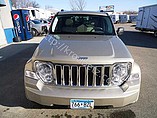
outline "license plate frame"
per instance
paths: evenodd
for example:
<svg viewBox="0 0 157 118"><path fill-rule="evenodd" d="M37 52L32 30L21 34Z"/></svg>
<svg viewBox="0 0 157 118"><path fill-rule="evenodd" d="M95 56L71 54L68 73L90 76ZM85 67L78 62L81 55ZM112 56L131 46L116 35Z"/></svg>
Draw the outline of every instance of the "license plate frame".
<svg viewBox="0 0 157 118"><path fill-rule="evenodd" d="M94 100L78 99L71 99L70 102L70 108L73 109L94 109Z"/></svg>

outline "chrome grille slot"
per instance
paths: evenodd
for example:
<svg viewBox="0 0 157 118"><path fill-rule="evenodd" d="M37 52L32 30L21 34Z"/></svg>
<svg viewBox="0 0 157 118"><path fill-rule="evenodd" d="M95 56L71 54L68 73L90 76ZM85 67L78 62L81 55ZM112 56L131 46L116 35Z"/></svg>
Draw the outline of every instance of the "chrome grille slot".
<svg viewBox="0 0 157 118"><path fill-rule="evenodd" d="M69 75L70 71L69 66L63 66L64 68L63 67L64 75L64 79L65 85L69 85L70 84L69 79L70 81L70 73Z"/></svg>
<svg viewBox="0 0 157 118"><path fill-rule="evenodd" d="M101 81L101 67L97 67L96 70L96 86L99 86Z"/></svg>
<svg viewBox="0 0 157 118"><path fill-rule="evenodd" d="M96 67L93 67L93 81L92 86L96 86Z"/></svg>
<svg viewBox="0 0 157 118"><path fill-rule="evenodd" d="M55 66L56 74L57 80L57 84L61 85L61 66Z"/></svg>
<svg viewBox="0 0 157 118"><path fill-rule="evenodd" d="M85 67L80 67L80 74L79 72L80 78L80 85L83 86L85 85Z"/></svg>
<svg viewBox="0 0 157 118"><path fill-rule="evenodd" d="M109 82L109 78L108 80L109 76L110 68L109 67L105 67L104 74L104 85L108 85L110 81Z"/></svg>
<svg viewBox="0 0 157 118"><path fill-rule="evenodd" d="M61 85L65 85L64 74L64 69L63 71L64 67L65 66L61 66Z"/></svg>
<svg viewBox="0 0 157 118"><path fill-rule="evenodd" d="M87 65L85 68L85 86L88 86L88 69L89 69Z"/></svg>
<svg viewBox="0 0 157 118"><path fill-rule="evenodd" d="M76 66L72 66L72 85L75 86L77 85L77 75L78 75L77 71L77 67Z"/></svg>
<svg viewBox="0 0 157 118"><path fill-rule="evenodd" d="M90 66L76 65L55 65L54 73L56 78L56 85L67 86L84 86L88 87L97 86L108 86L109 82L108 79L110 75L110 67L108 66L103 65L101 66L94 65Z"/></svg>
<svg viewBox="0 0 157 118"><path fill-rule="evenodd" d="M92 86L93 80L93 67L89 67L88 70L88 86Z"/></svg>

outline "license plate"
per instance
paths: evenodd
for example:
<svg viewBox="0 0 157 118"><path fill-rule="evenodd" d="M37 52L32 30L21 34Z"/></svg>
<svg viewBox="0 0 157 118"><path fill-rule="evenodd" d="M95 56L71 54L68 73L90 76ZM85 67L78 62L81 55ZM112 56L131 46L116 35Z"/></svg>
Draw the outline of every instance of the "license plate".
<svg viewBox="0 0 157 118"><path fill-rule="evenodd" d="M94 100L87 100L75 99L71 99L70 102L70 108L73 109L93 109L94 107Z"/></svg>

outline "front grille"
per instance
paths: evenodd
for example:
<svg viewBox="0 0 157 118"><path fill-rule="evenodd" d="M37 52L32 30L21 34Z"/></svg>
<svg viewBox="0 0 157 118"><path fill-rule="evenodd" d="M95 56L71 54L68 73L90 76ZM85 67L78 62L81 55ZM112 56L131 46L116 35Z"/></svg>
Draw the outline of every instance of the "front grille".
<svg viewBox="0 0 157 118"><path fill-rule="evenodd" d="M85 65L87 66L79 65L60 65L56 64L58 65L54 65L54 77L56 81L56 85L67 86L108 86L110 83L109 79L110 77L110 66L101 65L91 65L93 66Z"/></svg>

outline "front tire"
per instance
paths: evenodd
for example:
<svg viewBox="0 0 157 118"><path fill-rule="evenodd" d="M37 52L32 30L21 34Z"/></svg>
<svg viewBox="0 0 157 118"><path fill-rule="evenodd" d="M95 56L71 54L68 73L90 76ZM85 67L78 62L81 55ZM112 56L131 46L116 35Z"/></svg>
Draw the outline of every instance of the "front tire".
<svg viewBox="0 0 157 118"><path fill-rule="evenodd" d="M18 36L13 38L13 42L21 42L22 41L20 37Z"/></svg>
<svg viewBox="0 0 157 118"><path fill-rule="evenodd" d="M32 31L31 31L33 36L38 36L39 33L38 32L36 29L32 29Z"/></svg>

